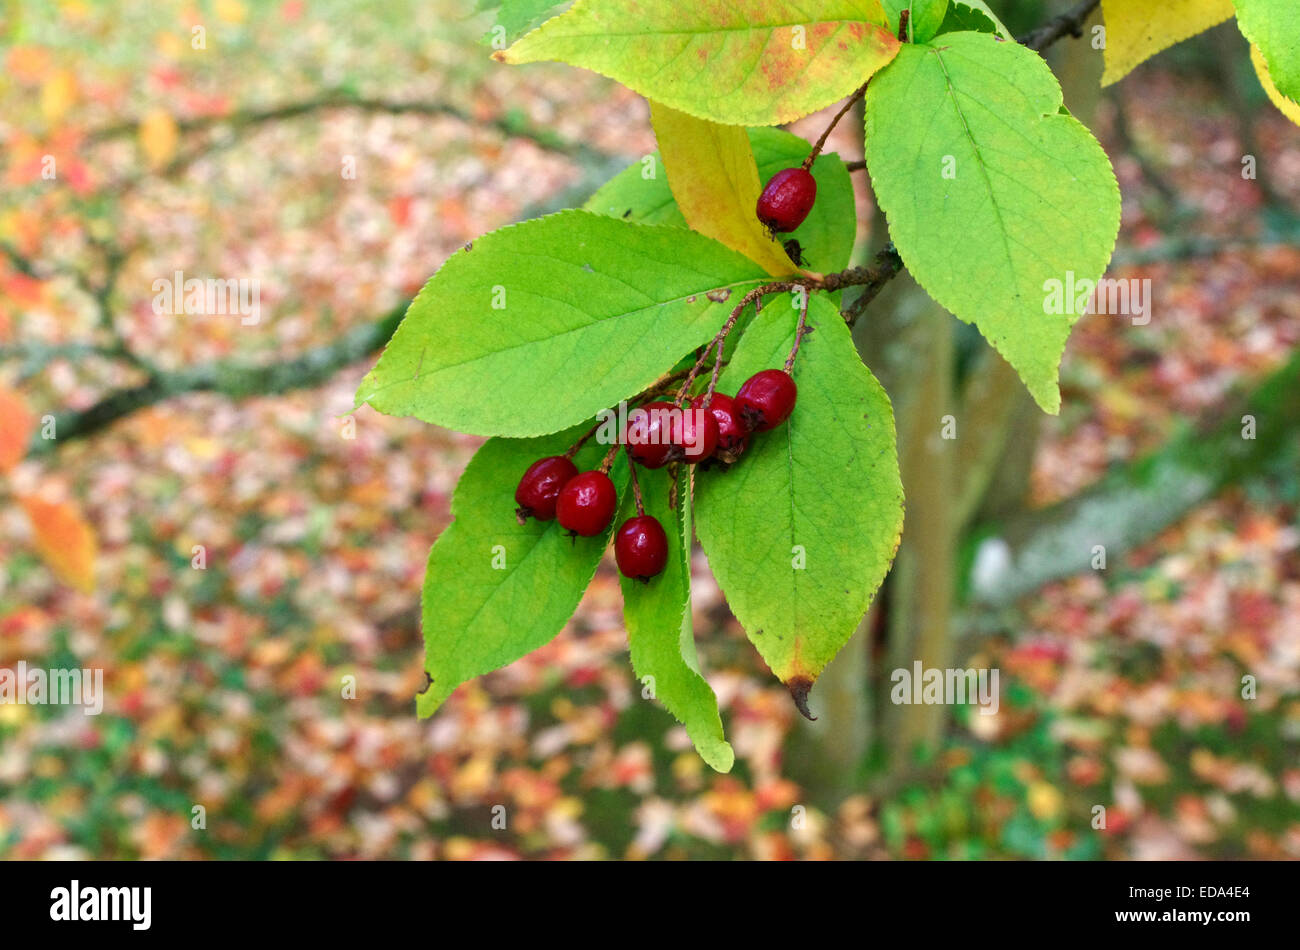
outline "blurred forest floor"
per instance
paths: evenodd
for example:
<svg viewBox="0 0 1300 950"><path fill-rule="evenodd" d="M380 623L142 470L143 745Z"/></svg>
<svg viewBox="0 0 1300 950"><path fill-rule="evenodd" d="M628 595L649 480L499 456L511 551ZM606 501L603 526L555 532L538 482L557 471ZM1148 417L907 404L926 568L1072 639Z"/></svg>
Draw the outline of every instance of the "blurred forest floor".
<svg viewBox="0 0 1300 950"><path fill-rule="evenodd" d="M857 795L790 828L802 792L782 755L797 714L731 618L698 550L694 603L701 661L717 691L738 764L730 776L712 774L665 711L642 700L627 663L616 572L606 563L571 624L547 648L461 689L431 721L417 721L412 698L424 681L416 604L429 545L447 523L450 492L479 440L363 410L347 422L364 359L316 389L238 401L215 394L186 394L20 464L8 477L12 490L75 500L99 538L95 593L63 587L33 552L23 511L0 493L0 665L103 666L108 697L102 717L56 707L0 705L0 857L759 857L1300 857L1300 475L1294 469L1234 486L1108 569L1052 585L1024 602L1021 626L985 641L969 665L1001 668L1004 701L998 716L958 715L936 784L905 788L885 802ZM55 2L8 13L0 37L1 238L18 255L0 259L0 353L6 345L120 339L165 369L229 359L281 361L322 346L404 304L451 251L483 232L569 203L655 147L643 100L607 80L562 66L497 67L477 40L490 23L448 0L414 3L140 3ZM1273 246L1111 272L1152 278L1157 297L1149 326L1102 315L1081 320L1064 359L1062 416L1048 420L1033 479L1036 502L1057 501L1171 437L1237 387L1264 377L1300 343L1300 248ZM1160 247L1169 236L1257 234L1264 197L1241 173L1238 114L1212 78L1155 61L1118 87L1132 136L1188 213L1173 219L1156 186L1118 140L1114 99L1104 100L1096 130L1114 158L1126 202L1120 253ZM121 359L45 355L36 365L0 360L0 383L21 390L36 414L85 406L139 378ZM188 276L260 277L262 320L154 315L152 283L179 270ZM1300 130L1264 108L1253 124L1261 164L1282 200L1300 209ZM296 116L206 126L203 116L248 115L288 103L308 103ZM112 333L86 290L110 275L117 251L127 251L107 292ZM856 160L862 145L841 129L830 146ZM58 155L59 183L41 180L41 156ZM1259 678L1259 698L1239 699L1244 670ZM450 107L416 114L387 107L401 102ZM1108 806L1106 831L1089 827L1097 803ZM508 828L492 830L492 806L506 805ZM206 26L207 50L190 48L194 24ZM344 676L357 676L358 699L340 698ZM206 547L207 570L190 569L193 546ZM193 805L206 808L207 829L191 828ZM811 135L825 123L812 116L794 129Z"/></svg>

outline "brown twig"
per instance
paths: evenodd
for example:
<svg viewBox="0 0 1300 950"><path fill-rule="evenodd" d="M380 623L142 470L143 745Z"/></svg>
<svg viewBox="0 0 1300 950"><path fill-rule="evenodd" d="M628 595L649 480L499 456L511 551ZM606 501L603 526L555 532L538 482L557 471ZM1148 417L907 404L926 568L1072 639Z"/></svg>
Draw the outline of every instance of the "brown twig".
<svg viewBox="0 0 1300 950"><path fill-rule="evenodd" d="M734 327L739 317L747 305L758 300L766 294L785 292L803 284L793 281L779 281L762 285L749 291L732 311L727 320L689 372L678 392L675 403L679 408L683 403L691 386L699 375L703 368L710 350L717 345L720 359L721 345ZM715 359L715 379L719 361Z"/></svg>
<svg viewBox="0 0 1300 950"><path fill-rule="evenodd" d="M863 83L849 98L847 102L833 118L813 147L811 151L802 164L803 170L808 170L819 155L830 134L843 116L865 95L868 83Z"/></svg>
<svg viewBox="0 0 1300 950"><path fill-rule="evenodd" d="M802 298L800 315L797 327L795 340L791 351L784 365L784 370L788 375L791 371L802 339L811 330L807 326L808 299L806 290Z"/></svg>
<svg viewBox="0 0 1300 950"><path fill-rule="evenodd" d="M1068 35L1077 38L1082 37L1084 24L1099 5L1102 0L1081 0L1074 8L1052 19L1042 26L1019 38L1018 42L1030 49L1041 53L1060 39Z"/></svg>
<svg viewBox="0 0 1300 950"><path fill-rule="evenodd" d="M850 327L886 284L903 269L903 262L892 242L888 242L876 255L871 265L852 269L838 274L828 275L823 284L824 289L836 289L849 286L862 286L862 292L842 314Z"/></svg>
<svg viewBox="0 0 1300 950"><path fill-rule="evenodd" d="M636 465L630 453L630 449L624 446L627 451L628 464L635 505L638 517L645 514L642 495L636 473Z"/></svg>

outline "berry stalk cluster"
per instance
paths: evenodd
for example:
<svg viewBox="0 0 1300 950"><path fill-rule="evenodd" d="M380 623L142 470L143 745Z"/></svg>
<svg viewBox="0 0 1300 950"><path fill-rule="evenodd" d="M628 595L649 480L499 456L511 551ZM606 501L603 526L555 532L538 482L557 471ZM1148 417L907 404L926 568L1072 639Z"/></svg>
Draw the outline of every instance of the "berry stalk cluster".
<svg viewBox="0 0 1300 950"><path fill-rule="evenodd" d="M770 283L750 291L731 312L728 319L686 374L673 403L659 397L676 376L666 376L639 397L646 401L630 412L620 438L596 470L579 472L572 459L596 429L589 430L564 455L542 458L529 465L516 488L517 518L522 525L530 516L540 521L555 520L573 536L598 536L608 530L619 503L609 472L620 447L627 453L636 513L617 529L614 540L615 559L623 576L647 582L664 571L668 555L667 535L657 518L646 514L636 468L657 469L674 463L726 468L738 461L753 434L769 431L787 421L794 409L798 390L791 373L802 339L807 333L807 293L817 285L816 278ZM760 308L765 294L797 290L804 295L793 347L782 369L764 369L748 378L734 396L716 391L725 342L749 302ZM803 223L816 201L816 183L809 169L825 140L825 134L801 166L780 171L766 184L756 207L757 218L774 233L794 231ZM691 390L713 353L712 373L705 391L692 397Z"/></svg>

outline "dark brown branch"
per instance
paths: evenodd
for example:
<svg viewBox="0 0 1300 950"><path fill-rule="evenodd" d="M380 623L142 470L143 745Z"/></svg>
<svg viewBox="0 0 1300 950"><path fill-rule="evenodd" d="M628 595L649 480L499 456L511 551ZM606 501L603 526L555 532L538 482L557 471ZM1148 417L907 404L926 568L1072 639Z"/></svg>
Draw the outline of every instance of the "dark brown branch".
<svg viewBox="0 0 1300 950"><path fill-rule="evenodd" d="M236 361L223 361L175 371L158 371L139 386L113 392L86 409L65 411L55 417L55 440L33 438L29 454L34 456L54 451L62 442L94 433L139 410L188 393L205 392L215 393L234 399L276 395L323 385L342 369L369 356L384 345L394 332L406 309L405 304L374 322L351 330L333 343L312 349L287 362L259 365Z"/></svg>
<svg viewBox="0 0 1300 950"><path fill-rule="evenodd" d="M397 115L406 114L446 116L467 124L492 128L509 137L526 138L545 150L572 157L588 156L601 158L605 155L583 142L569 140L548 130L508 116L481 121L458 107L447 103L394 101L380 98L355 97L342 92L332 92L307 100L259 109L241 110L222 115L199 116L177 120L177 130L183 133L200 132L222 126L241 129L303 116L316 112L335 109L354 109L359 111ZM86 141L92 144L136 134L140 125L135 120L103 127L88 134Z"/></svg>
<svg viewBox="0 0 1300 950"><path fill-rule="evenodd" d="M885 285L903 269L903 262L891 241L878 251L870 266L851 268L838 274L826 275L821 285L824 290L835 290L851 286L861 286L862 291L842 314L849 325L853 324Z"/></svg>
<svg viewBox="0 0 1300 950"><path fill-rule="evenodd" d="M1042 26L1018 39L1021 44L1040 53L1044 51L1060 39L1068 35L1077 38L1082 37L1084 24L1100 4L1100 0L1082 0L1074 8L1054 18Z"/></svg>
<svg viewBox="0 0 1300 950"><path fill-rule="evenodd" d="M978 526L970 534L970 603L996 606L1008 604L1054 580L1089 570L1096 546L1101 545L1114 568L1119 556L1150 539L1227 486L1288 458L1300 431L1300 355L1296 355L1252 390L1229 398L1197 424L1151 454L1108 472L1100 481L1075 496L1048 507L1021 512L1002 521ZM1244 428L1247 415L1253 420L1254 431L1247 434Z"/></svg>

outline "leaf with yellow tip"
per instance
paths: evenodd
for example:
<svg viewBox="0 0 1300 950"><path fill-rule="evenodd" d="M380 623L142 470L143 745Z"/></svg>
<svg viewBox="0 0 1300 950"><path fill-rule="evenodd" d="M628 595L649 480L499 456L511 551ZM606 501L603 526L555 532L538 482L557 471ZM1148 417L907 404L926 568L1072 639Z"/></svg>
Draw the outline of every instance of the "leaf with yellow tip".
<svg viewBox="0 0 1300 950"><path fill-rule="evenodd" d="M671 192L689 227L748 257L772 276L793 276L800 271L757 218L755 208L761 189L756 162L745 127L724 125L694 117L651 100L651 118Z"/></svg>
<svg viewBox="0 0 1300 950"><path fill-rule="evenodd" d="M1234 10L1231 0L1101 0L1105 24L1105 67L1101 84L1107 86L1121 79L1145 60L1171 46L1206 30L1233 16Z"/></svg>

